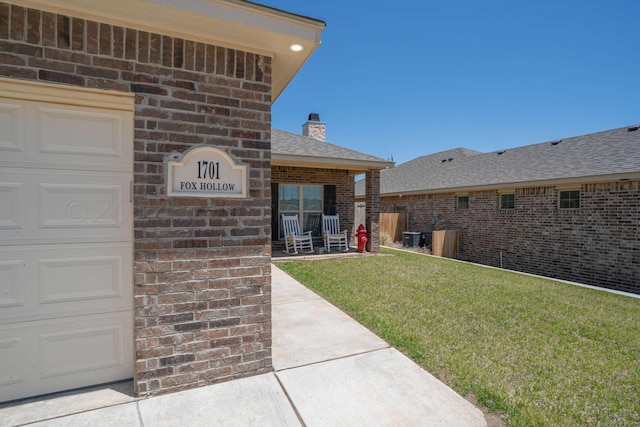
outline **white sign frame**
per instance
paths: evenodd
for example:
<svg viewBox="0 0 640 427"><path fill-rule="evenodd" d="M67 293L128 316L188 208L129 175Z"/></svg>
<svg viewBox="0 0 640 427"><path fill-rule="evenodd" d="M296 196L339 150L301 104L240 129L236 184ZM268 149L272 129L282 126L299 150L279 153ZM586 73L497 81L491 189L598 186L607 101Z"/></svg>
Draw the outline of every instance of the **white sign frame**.
<svg viewBox="0 0 640 427"><path fill-rule="evenodd" d="M212 146L200 145L191 148L182 154L178 153L171 153L165 161L167 174L166 188L168 197L232 198L247 198L248 178L248 165L236 164L228 154L221 150Z"/></svg>

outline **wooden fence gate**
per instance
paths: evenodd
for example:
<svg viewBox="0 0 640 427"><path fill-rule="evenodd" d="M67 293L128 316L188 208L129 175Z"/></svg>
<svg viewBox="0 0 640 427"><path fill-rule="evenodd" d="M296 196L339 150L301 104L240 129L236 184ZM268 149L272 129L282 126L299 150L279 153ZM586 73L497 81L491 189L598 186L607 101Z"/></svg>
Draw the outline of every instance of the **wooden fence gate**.
<svg viewBox="0 0 640 427"><path fill-rule="evenodd" d="M404 211L400 213L384 213L380 214L380 226L381 244L383 239L383 234L388 235L392 242L402 242L403 236L403 232L405 232L407 228L407 215Z"/></svg>
<svg viewBox="0 0 640 427"><path fill-rule="evenodd" d="M390 243L402 242L403 234L407 229L408 218L406 212L399 213L380 213L380 232L381 244ZM357 229L360 224L365 224L365 205L362 203L355 203L355 215L352 236L355 236ZM386 234L391 240L391 242L383 242L383 234Z"/></svg>

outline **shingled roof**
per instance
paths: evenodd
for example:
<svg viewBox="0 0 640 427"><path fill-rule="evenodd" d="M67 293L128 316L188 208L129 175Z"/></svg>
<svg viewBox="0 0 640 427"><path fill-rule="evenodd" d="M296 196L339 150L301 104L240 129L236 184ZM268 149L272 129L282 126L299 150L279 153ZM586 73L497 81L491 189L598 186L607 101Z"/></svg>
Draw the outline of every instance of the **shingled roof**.
<svg viewBox="0 0 640 427"><path fill-rule="evenodd" d="M472 189L510 187L557 182L592 182L595 177L617 179L625 174L635 178L640 177L640 131L636 125L580 136L488 153L459 148L420 157L390 169L381 171L381 195L386 195L454 191ZM364 183L360 181L356 185L356 195L364 195Z"/></svg>
<svg viewBox="0 0 640 427"><path fill-rule="evenodd" d="M393 167L394 163L375 156L369 155L308 137L276 129L271 129L271 143L272 165L280 165L318 167L324 167L340 169L348 169L357 171L376 170Z"/></svg>

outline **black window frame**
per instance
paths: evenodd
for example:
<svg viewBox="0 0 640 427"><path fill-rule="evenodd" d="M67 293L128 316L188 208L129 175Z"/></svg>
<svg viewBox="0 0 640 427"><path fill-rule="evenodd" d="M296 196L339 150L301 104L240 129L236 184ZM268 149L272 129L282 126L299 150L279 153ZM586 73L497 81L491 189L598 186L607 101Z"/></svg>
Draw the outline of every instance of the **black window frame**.
<svg viewBox="0 0 640 427"><path fill-rule="evenodd" d="M499 208L502 210L514 210L515 208L515 193L502 193L501 195L500 193ZM505 197L510 197L510 200L506 200Z"/></svg>
<svg viewBox="0 0 640 427"><path fill-rule="evenodd" d="M568 190L560 190L558 193L558 209L566 211L573 210L579 210L581 207L581 191L577 189L572 189Z"/></svg>
<svg viewBox="0 0 640 427"><path fill-rule="evenodd" d="M461 196L463 195L459 196L456 196L456 209L459 210L468 210L469 208L469 196L467 195ZM460 203L464 200L464 204Z"/></svg>

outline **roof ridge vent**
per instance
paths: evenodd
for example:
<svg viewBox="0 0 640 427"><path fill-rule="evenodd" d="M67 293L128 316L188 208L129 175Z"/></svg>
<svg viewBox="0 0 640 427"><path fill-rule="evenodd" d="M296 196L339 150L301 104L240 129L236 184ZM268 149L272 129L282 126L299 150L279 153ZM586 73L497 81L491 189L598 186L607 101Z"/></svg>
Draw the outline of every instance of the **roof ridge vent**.
<svg viewBox="0 0 640 427"><path fill-rule="evenodd" d="M640 126L633 126L631 127L630 127L626 130L629 132L637 131L640 127Z"/></svg>
<svg viewBox="0 0 640 427"><path fill-rule="evenodd" d="M558 141L554 141L550 143L553 146L555 146L561 143L563 141L561 140L556 140Z"/></svg>

